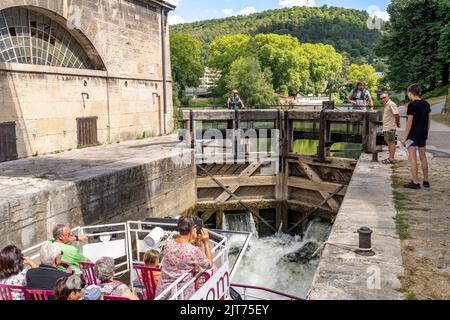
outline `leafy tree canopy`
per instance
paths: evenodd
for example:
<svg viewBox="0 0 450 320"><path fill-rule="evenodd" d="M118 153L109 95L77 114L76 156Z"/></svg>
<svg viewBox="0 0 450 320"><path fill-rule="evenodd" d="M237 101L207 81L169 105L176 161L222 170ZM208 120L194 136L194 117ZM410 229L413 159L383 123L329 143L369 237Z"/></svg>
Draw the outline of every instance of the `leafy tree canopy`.
<svg viewBox="0 0 450 320"><path fill-rule="evenodd" d="M367 64L361 65L351 64L348 70L348 83L351 83L355 88L358 81L364 81L366 85L366 89L370 92L373 97L376 93L378 83L380 78L375 74L375 68L372 66Z"/></svg>
<svg viewBox="0 0 450 320"><path fill-rule="evenodd" d="M200 41L195 39L191 36L186 34L170 34L171 58L173 79L177 86L176 86L180 99L186 87L197 87L200 83L200 79L204 70L201 60L201 45Z"/></svg>
<svg viewBox="0 0 450 320"><path fill-rule="evenodd" d="M367 25L369 17L367 12L358 10L324 6L322 7L299 7L271 10L247 16L230 17L225 19L217 19L177 25L171 27L171 33L188 33L201 41L205 48L219 36L234 34L244 34L250 36L254 36L258 34L268 34L291 35L303 43L320 43L329 44L336 48L338 52L343 53L351 58L353 62L358 63L371 62L374 57L373 49L380 36L379 30L370 30Z"/></svg>
<svg viewBox="0 0 450 320"><path fill-rule="evenodd" d="M390 20L376 50L378 55L387 57L388 70L387 79L393 89L404 89L413 83L417 83L429 91L435 88L440 84L447 85L449 81L450 49L450 1L446 0L393 0L388 8Z"/></svg>
<svg viewBox="0 0 450 320"><path fill-rule="evenodd" d="M261 70L259 62L256 57L248 56L239 58L231 64L229 73L226 77L226 85L227 93L234 89L237 89L246 106L253 107L257 106L260 107L278 104L278 99L272 87L268 82L264 74Z"/></svg>

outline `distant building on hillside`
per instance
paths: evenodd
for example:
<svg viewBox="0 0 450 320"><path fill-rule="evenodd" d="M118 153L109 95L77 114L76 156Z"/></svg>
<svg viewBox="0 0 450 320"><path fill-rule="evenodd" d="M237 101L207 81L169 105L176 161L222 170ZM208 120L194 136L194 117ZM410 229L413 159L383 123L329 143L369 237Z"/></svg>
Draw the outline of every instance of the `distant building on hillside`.
<svg viewBox="0 0 450 320"><path fill-rule="evenodd" d="M191 97L205 97L211 94L212 89L216 86L218 80L219 80L221 73L218 71L213 70L209 69L211 68L205 67L204 73L200 79L201 85L197 88L193 88L191 87L186 89L185 94L186 96Z"/></svg>

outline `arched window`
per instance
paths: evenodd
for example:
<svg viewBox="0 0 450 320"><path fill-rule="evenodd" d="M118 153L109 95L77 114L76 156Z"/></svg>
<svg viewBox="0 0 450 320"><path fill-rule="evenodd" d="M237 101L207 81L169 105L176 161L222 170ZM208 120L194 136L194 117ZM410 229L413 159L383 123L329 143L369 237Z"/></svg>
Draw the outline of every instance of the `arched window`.
<svg viewBox="0 0 450 320"><path fill-rule="evenodd" d="M11 8L0 11L0 61L18 63L84 69L95 69L91 63L88 55L77 41L64 27L41 13L24 8Z"/></svg>

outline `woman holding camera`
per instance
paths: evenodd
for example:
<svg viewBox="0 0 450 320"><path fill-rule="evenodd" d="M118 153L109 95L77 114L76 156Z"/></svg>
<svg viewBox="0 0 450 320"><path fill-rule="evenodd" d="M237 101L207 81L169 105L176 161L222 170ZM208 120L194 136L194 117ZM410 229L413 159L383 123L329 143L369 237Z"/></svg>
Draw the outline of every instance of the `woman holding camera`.
<svg viewBox="0 0 450 320"><path fill-rule="evenodd" d="M209 241L209 233L207 229L202 228L201 233L201 238L204 247L203 251L191 243L197 238L197 229L193 217L187 216L181 216L178 221L178 228L179 236L174 239L169 239L166 244L164 250L164 259L161 268L161 275L157 287L156 296L158 296L169 286L185 273L189 274L177 285L178 289L182 288L185 284L192 280L195 271L201 269L211 269L213 265L212 260L212 256ZM187 301L195 292L195 285L193 284L184 291L183 299ZM163 299L169 299L170 293L163 297Z"/></svg>

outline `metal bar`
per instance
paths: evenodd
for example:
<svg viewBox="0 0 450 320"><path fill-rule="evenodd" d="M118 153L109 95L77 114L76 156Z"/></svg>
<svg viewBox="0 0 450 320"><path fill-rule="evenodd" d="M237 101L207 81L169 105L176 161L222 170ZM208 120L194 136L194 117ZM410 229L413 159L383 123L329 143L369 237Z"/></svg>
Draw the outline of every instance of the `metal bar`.
<svg viewBox="0 0 450 320"><path fill-rule="evenodd" d="M241 260L242 260L246 250L247 250L250 240L252 236L252 233L250 233L250 234L247 238L236 261L235 262L231 270L230 277L230 282L234 276L236 272L237 268L241 262Z"/></svg>
<svg viewBox="0 0 450 320"><path fill-rule="evenodd" d="M274 290L262 287L250 285L234 284L232 282L231 287L245 288L244 289L244 290L248 289L252 289L257 290L264 291L278 295L295 300L303 300L305 299L296 296L284 293Z"/></svg>

